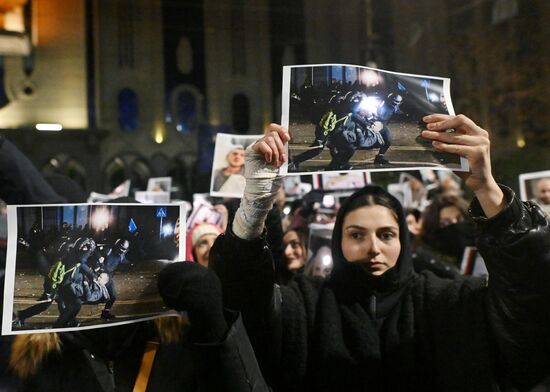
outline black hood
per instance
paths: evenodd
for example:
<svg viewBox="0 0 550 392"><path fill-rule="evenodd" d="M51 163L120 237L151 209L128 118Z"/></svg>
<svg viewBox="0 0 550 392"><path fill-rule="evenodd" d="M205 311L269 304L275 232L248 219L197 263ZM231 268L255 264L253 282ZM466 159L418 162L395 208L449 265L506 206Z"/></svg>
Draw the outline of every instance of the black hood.
<svg viewBox="0 0 550 392"><path fill-rule="evenodd" d="M409 241L409 234L402 206L398 200L381 187L374 185L369 185L359 190L349 197L339 210L335 224L332 239L332 252L334 267L329 283L340 302L363 302L374 294L378 299L378 309L383 313L390 310L401 295L404 290L412 280L414 273ZM343 222L346 215L350 210L350 206L354 200L365 195L385 195L390 201L392 207L397 214L399 229L399 237L401 245L401 251L396 265L380 276L374 276L370 274L358 263L350 263L344 257L341 246Z"/></svg>

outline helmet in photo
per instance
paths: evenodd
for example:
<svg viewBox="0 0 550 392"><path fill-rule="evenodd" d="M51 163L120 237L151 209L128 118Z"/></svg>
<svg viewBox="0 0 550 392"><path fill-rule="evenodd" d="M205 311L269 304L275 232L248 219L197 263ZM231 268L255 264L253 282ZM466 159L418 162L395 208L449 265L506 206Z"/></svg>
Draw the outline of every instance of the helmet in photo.
<svg viewBox="0 0 550 392"><path fill-rule="evenodd" d="M79 237L74 243L73 247L73 251L74 251L77 258L81 258L89 255L96 249L96 244L94 240L90 238L86 237Z"/></svg>
<svg viewBox="0 0 550 392"><path fill-rule="evenodd" d="M118 238L115 242L113 246L113 252L120 255L125 254L126 254L129 249L130 244L128 240L122 238Z"/></svg>
<svg viewBox="0 0 550 392"><path fill-rule="evenodd" d="M391 103L391 105L395 107L399 107L403 102L403 96L399 94L395 93L391 93L387 96L387 100Z"/></svg>

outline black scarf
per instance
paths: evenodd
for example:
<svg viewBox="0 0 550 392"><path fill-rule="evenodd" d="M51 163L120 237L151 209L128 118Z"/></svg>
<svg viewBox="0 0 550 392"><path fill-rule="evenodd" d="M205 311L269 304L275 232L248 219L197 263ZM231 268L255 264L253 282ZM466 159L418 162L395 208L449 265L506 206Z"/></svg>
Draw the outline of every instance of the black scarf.
<svg viewBox="0 0 550 392"><path fill-rule="evenodd" d="M412 345L414 332L414 323L412 297L407 295L415 278L409 244L409 235L402 208L398 201L379 186L367 186L350 197L340 210L336 221L332 239L332 249L334 268L330 279L321 291L317 316L317 327L314 332L313 345L315 352L310 374L314 379L317 390L359 390L394 390L404 383L414 383L415 371L409 367L414 362ZM389 196L393 209L397 214L400 232L401 252L395 266L380 276L373 276L368 273L357 263L350 263L345 259L341 247L343 221L354 199L368 194Z"/></svg>

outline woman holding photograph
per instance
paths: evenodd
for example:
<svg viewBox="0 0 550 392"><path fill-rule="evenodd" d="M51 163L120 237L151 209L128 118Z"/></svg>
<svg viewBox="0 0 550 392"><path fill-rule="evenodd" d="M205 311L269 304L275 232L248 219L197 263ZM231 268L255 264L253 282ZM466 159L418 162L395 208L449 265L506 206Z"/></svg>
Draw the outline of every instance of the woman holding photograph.
<svg viewBox="0 0 550 392"><path fill-rule="evenodd" d="M289 287L274 286L271 254L265 244L264 221L280 185L278 169L286 160L284 145L290 140L287 131L278 125L271 125L268 134L247 150L245 171L247 182L244 196L231 228L218 238L212 249L210 264L222 281L224 306L240 310L264 377L274 390L359 391L494 391L514 387L526 390L550 372L549 311L550 222L540 208L530 202L522 203L509 188L497 185L491 173L489 134L466 117L434 114L424 117L428 129L421 136L431 140L436 150L460 155L468 160L471 171L465 183L476 195L469 211L477 225L477 244L489 270L491 280L459 277L444 280L430 272L415 274L409 247L409 237L402 207L396 199L379 186L367 186L350 197L339 211L332 239L333 273L322 285L300 275ZM180 272L183 263L175 263L163 272L161 292L168 303L177 308L188 304L188 280ZM248 379L252 385L263 380Z"/></svg>

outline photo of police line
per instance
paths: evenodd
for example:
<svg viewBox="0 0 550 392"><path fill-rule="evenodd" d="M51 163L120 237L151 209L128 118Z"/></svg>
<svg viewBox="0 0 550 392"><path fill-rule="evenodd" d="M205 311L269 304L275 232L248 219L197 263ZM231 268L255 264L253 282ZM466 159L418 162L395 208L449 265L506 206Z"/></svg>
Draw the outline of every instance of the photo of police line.
<svg viewBox="0 0 550 392"><path fill-rule="evenodd" d="M8 332L29 330L74 328L154 316L166 310L154 284L157 274L165 264L178 258L179 251L174 232L176 223L181 216L178 206L111 205L69 205L61 206L17 207L13 214L13 223L8 218L8 227L14 225L17 236L16 248L9 247L7 260L8 276L12 271L16 279L8 282L13 296L5 295L13 302L11 328L3 331ZM7 305L4 314L9 314Z"/></svg>
<svg viewBox="0 0 550 392"><path fill-rule="evenodd" d="M234 174L244 178L240 199L196 193L191 201L170 200L189 205L183 218L177 205L104 205L12 207L23 192L33 193L33 184L41 184L36 199L63 200L62 190L54 191L11 142L5 139L1 149L24 174L10 178L19 189L15 193L4 185L1 196L8 205L8 222L18 228L7 232L5 240L18 250L8 254L4 284L4 319L13 331L26 332L2 341L6 367L4 379L21 390L69 390L78 384L80 390L228 391L499 391L547 391L550 362L547 268L550 264L550 218L546 212L548 175L529 186L531 197L522 199L508 184L497 183L492 172L489 133L467 116L433 112L422 116L422 128L415 137L438 152L468 162L468 172L411 168L408 164L390 171L364 173L359 167L331 167L330 177L321 166L306 175L283 176L280 169L290 162L291 131L280 124L269 124L254 142L241 143L230 138L222 157L234 170L212 172L220 184ZM128 318L127 303L134 298L171 315L117 326L111 323ZM145 276L145 264L154 265L156 274ZM158 302L149 302L147 294L158 293ZM131 192L122 200L134 203ZM141 310L137 316L149 315L150 310ZM20 295L36 299L20 301ZM484 268L472 268L474 261Z"/></svg>
<svg viewBox="0 0 550 392"><path fill-rule="evenodd" d="M297 66L285 67L283 79L287 81L283 95L288 97L288 113L284 111L283 116L292 138L289 144L289 172L297 173L319 170L344 170L365 169L388 170L401 167L444 166L454 169L465 169L457 157L439 152L419 136L423 127L422 116L432 112L454 114L449 92L449 79L387 72L366 67L336 64L322 64L311 66Z"/></svg>

